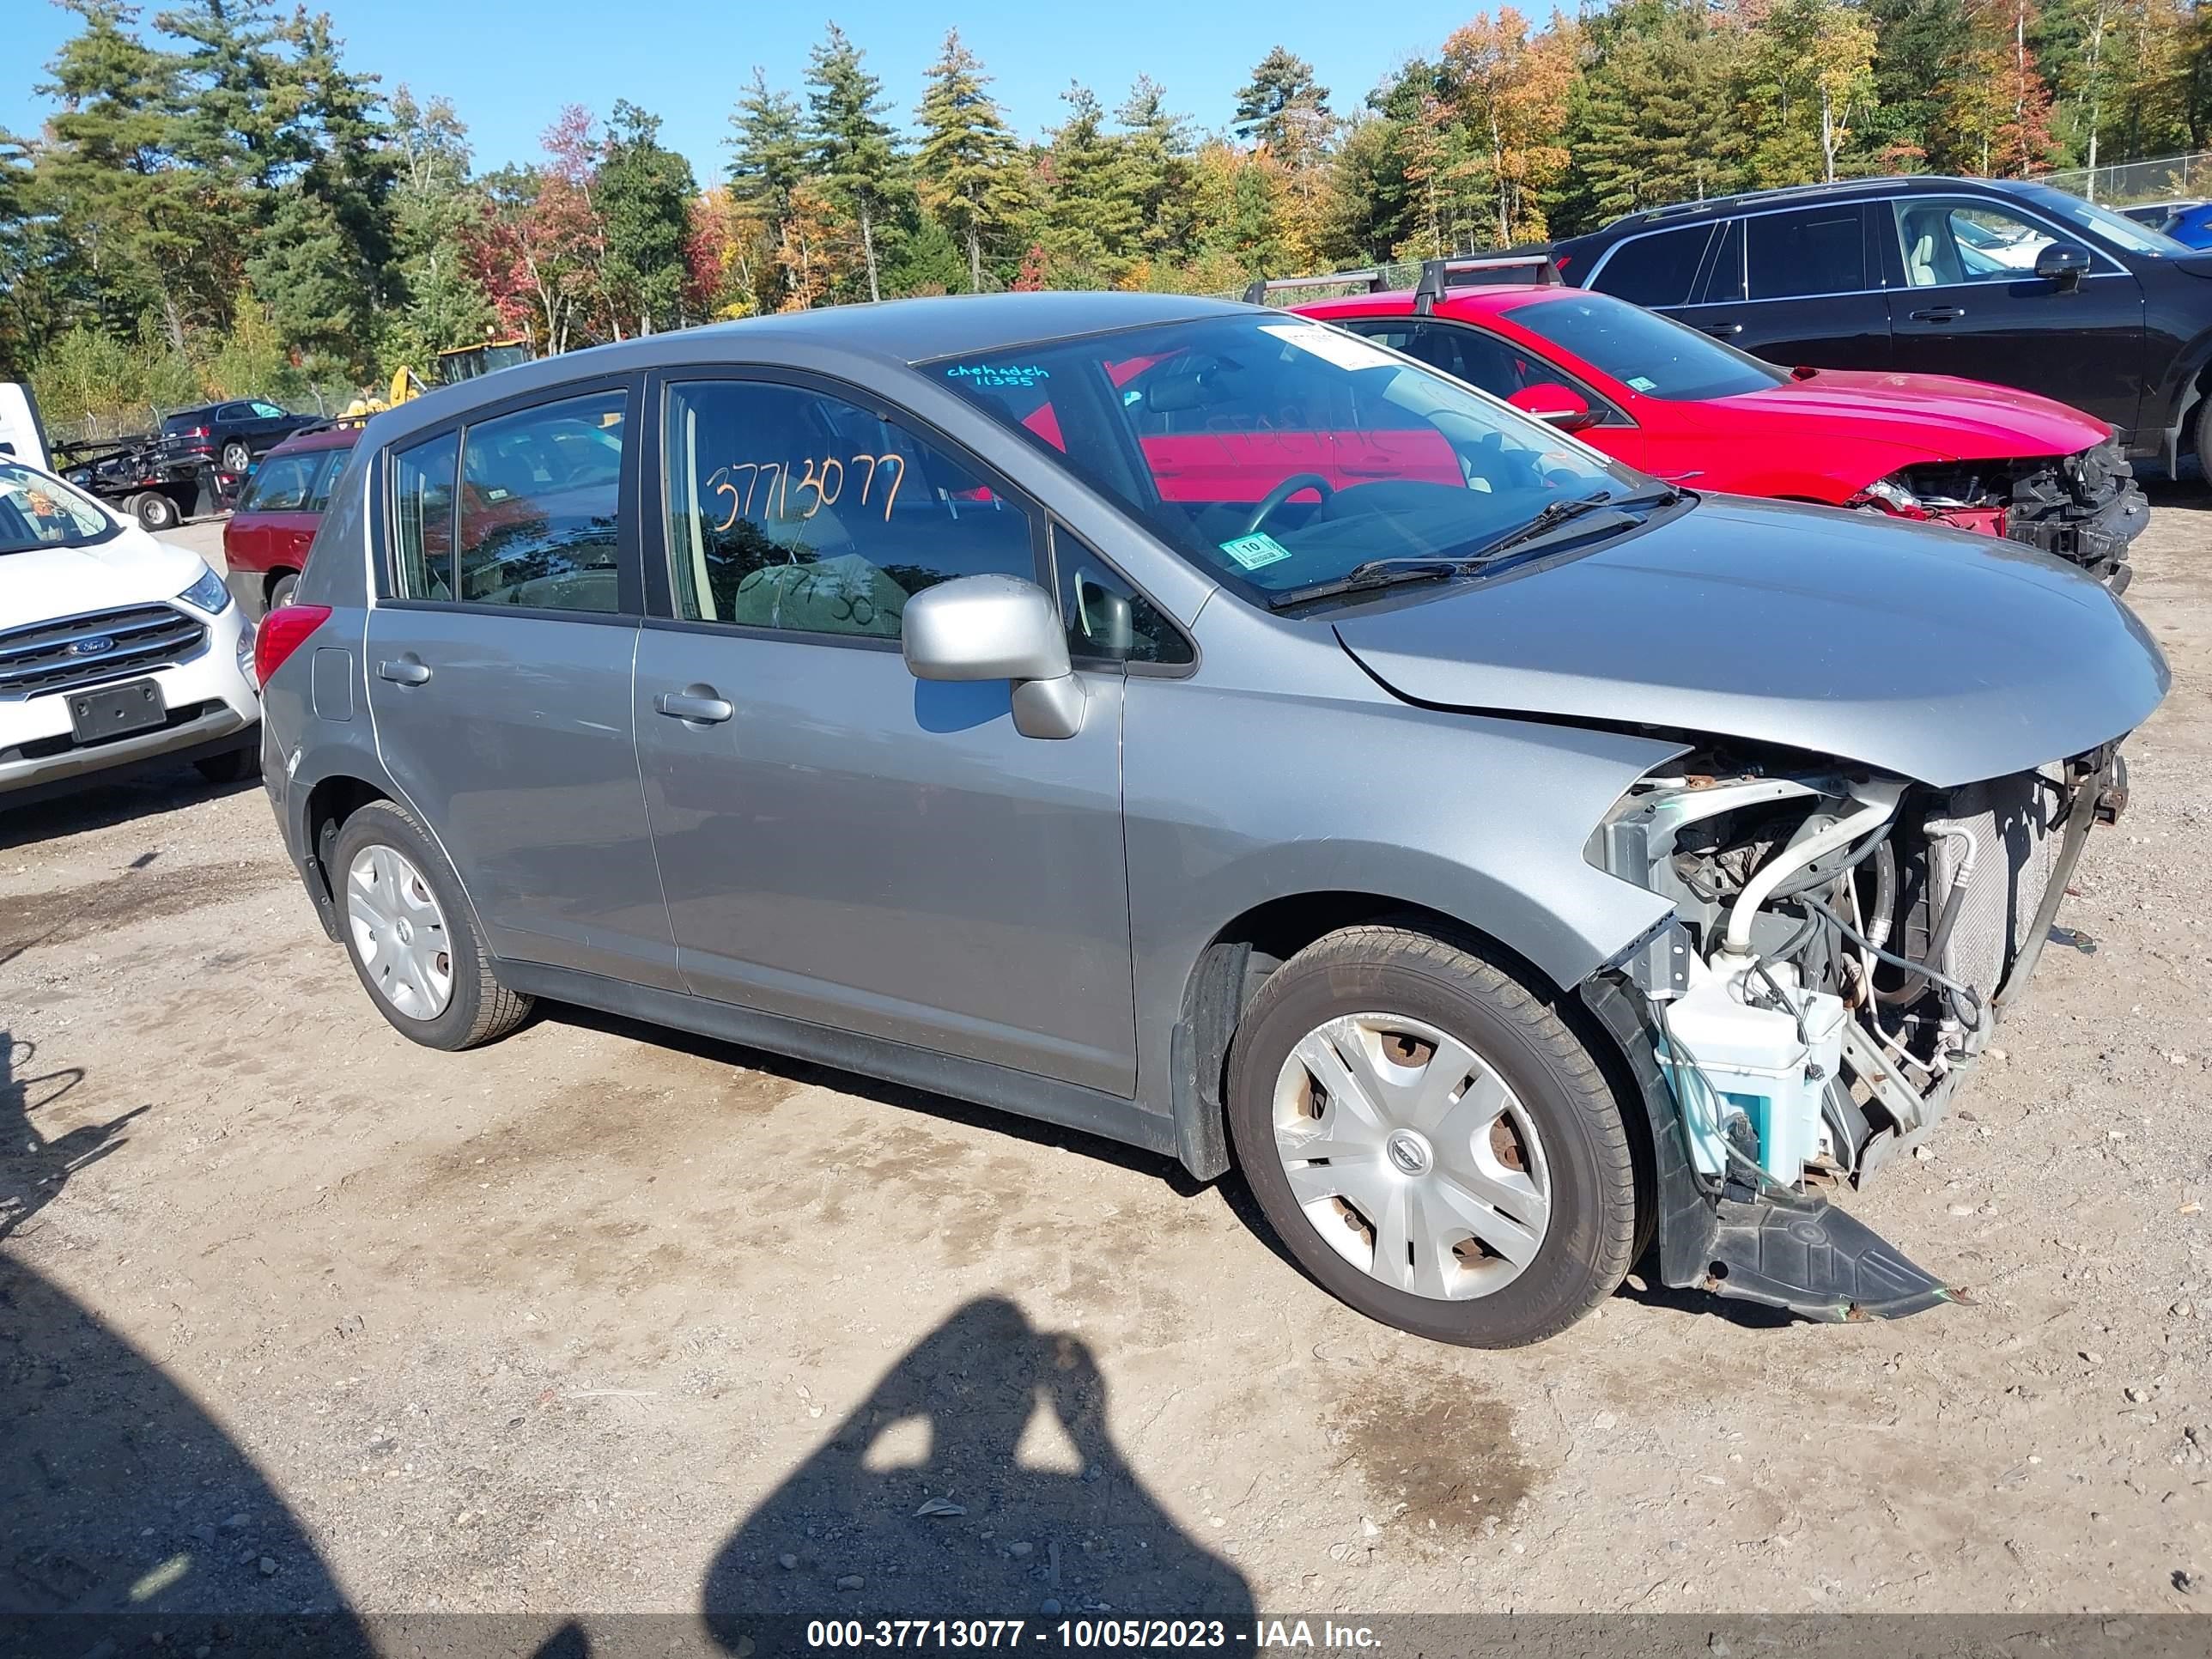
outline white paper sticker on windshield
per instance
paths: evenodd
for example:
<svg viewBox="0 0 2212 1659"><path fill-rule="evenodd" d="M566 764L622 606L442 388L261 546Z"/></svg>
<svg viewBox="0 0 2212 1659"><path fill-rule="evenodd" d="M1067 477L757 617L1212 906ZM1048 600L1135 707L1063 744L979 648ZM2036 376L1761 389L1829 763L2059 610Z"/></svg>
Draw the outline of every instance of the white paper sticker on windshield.
<svg viewBox="0 0 2212 1659"><path fill-rule="evenodd" d="M1637 391L1648 392L1651 391L1656 385L1656 381L1646 376L1632 376L1627 379L1626 383Z"/></svg>
<svg viewBox="0 0 2212 1659"><path fill-rule="evenodd" d="M1333 330L1310 324L1262 325L1261 330L1342 368L1361 370L1381 367L1404 367L1397 360L1366 341Z"/></svg>
<svg viewBox="0 0 2212 1659"><path fill-rule="evenodd" d="M1291 552L1271 536L1257 532L1221 543L1220 549L1245 570L1251 571L1290 558Z"/></svg>

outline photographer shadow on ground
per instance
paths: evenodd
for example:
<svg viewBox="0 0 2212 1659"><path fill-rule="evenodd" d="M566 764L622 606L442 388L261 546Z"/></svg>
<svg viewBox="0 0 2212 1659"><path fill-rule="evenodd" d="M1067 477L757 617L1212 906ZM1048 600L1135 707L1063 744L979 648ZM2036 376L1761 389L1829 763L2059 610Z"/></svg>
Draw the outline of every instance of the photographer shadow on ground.
<svg viewBox="0 0 2212 1659"><path fill-rule="evenodd" d="M758 1617L1025 1618L1036 1625L1089 1616L1219 1619L1249 1627L1254 1612L1250 1588L1234 1567L1182 1532L1129 1469L1108 1434L1106 1386L1090 1349L1075 1335L1035 1330L1012 1301L993 1296L969 1302L900 1359L814 1455L749 1516L717 1554L702 1588L702 1617L723 1648L738 1652Z"/></svg>
<svg viewBox="0 0 2212 1659"><path fill-rule="evenodd" d="M44 1133L32 1114L55 1103L83 1079L82 1068L70 1067L31 1075L38 1045L0 1028L0 1240L4 1240L58 1194L70 1175L115 1151L127 1139L120 1131L149 1108L142 1106L106 1122L83 1126L52 1137Z"/></svg>

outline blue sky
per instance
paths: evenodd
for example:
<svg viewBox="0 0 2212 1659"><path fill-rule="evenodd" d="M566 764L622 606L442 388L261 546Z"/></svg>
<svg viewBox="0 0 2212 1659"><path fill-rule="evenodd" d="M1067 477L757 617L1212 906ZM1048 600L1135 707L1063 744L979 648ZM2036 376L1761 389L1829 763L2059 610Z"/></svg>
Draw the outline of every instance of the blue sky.
<svg viewBox="0 0 2212 1659"><path fill-rule="evenodd" d="M665 137L706 175L720 172L728 111L757 62L774 82L798 89L811 46L833 16L866 52L902 122L910 120L924 70L952 24L995 78L995 91L1025 137L1060 119L1060 92L1079 76L1111 110L1139 71L1164 84L1172 104L1207 130L1224 127L1250 67L1278 40L1312 62L1340 110L1354 106L1385 72L1412 52L1430 51L1480 7L1468 0L1399 0L1374 12L1336 0L1275 0L1267 6L1185 0L968 0L953 9L887 4L883 0L732 4L724 0L325 0L353 67L453 100L471 130L479 167L528 158L559 106L581 102L602 115L621 96L662 115ZM34 132L50 106L31 91L75 20L44 0L0 0L9 17L0 130ZM145 0L149 18L166 1Z"/></svg>

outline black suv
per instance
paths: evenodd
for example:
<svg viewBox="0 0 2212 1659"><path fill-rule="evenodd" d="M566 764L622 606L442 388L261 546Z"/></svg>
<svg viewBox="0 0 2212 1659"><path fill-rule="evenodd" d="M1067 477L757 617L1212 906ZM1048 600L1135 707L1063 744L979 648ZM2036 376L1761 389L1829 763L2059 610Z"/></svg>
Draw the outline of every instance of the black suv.
<svg viewBox="0 0 2212 1659"><path fill-rule="evenodd" d="M1785 365L1948 374L2046 394L2113 424L2133 458L2158 459L2172 473L2181 453L2212 454L2212 257L2084 200L2033 182L1911 176L1766 191L1638 212L1554 248L1565 279L1666 313L1756 355Z"/></svg>
<svg viewBox="0 0 2212 1659"><path fill-rule="evenodd" d="M257 399L238 399L177 410L163 418L161 435L177 447L204 448L216 457L222 469L231 473L244 473L254 460L296 431L321 423L325 417L290 413L276 404Z"/></svg>

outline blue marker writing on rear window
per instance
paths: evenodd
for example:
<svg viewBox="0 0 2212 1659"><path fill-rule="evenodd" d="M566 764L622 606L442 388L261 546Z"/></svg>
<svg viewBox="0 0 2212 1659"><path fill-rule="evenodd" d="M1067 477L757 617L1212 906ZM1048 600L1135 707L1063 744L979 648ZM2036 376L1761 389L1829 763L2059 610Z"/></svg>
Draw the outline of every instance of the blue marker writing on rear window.
<svg viewBox="0 0 2212 1659"><path fill-rule="evenodd" d="M1218 544L1222 551L1248 572L1291 558L1291 551L1273 538L1264 533L1255 533Z"/></svg>

